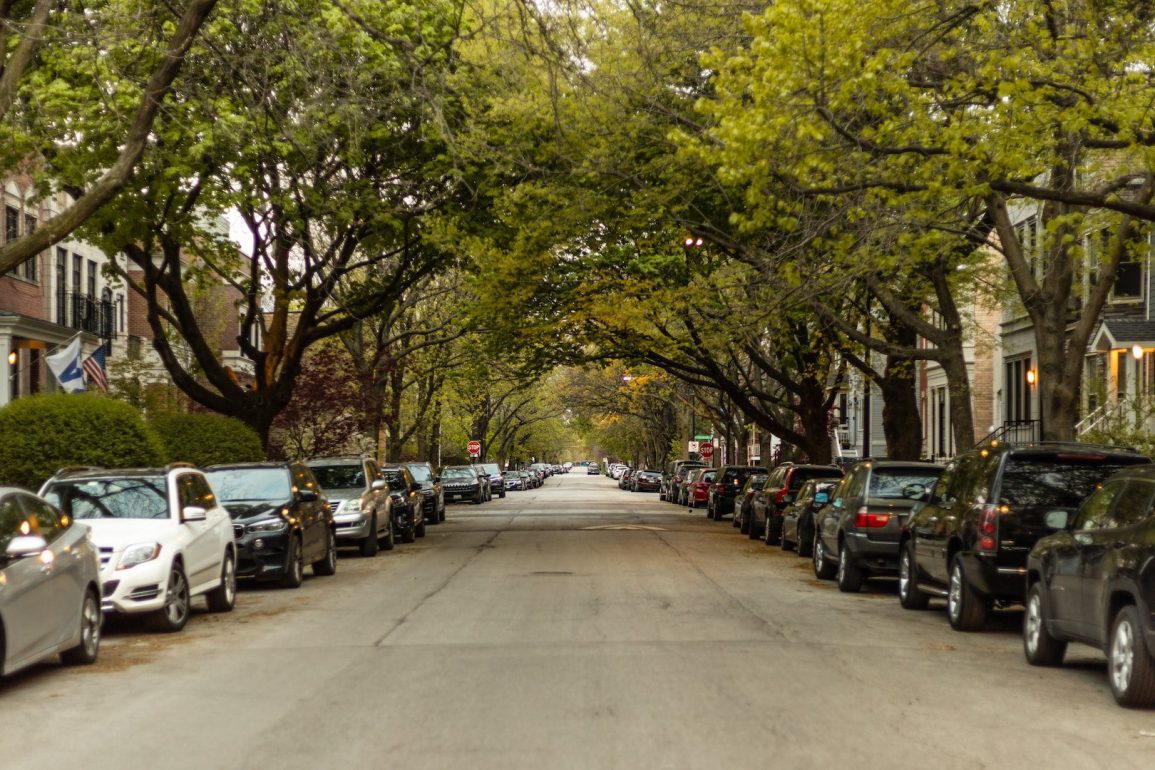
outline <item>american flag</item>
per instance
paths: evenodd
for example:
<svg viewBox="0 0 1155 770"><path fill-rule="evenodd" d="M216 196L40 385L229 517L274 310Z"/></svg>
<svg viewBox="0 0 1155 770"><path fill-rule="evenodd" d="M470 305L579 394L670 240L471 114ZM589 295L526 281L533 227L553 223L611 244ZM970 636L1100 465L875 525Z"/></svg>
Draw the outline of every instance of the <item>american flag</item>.
<svg viewBox="0 0 1155 770"><path fill-rule="evenodd" d="M103 392L108 392L108 382L105 370L106 355L104 345L100 345L97 350L84 360L82 365L88 384Z"/></svg>

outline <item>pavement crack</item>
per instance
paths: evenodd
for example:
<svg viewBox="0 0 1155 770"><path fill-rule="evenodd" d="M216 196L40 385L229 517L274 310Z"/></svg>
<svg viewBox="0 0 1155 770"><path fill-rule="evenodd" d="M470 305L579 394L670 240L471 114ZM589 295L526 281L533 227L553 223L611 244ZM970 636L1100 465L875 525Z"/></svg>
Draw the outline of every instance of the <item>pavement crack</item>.
<svg viewBox="0 0 1155 770"><path fill-rule="evenodd" d="M464 561L439 584L426 594L411 608L395 622L393 626L374 642L373 646L378 647L384 646L385 642L400 628L405 624L412 615L440 593L464 570L480 555L492 546L493 541L503 532L499 530L492 533L488 539L473 549L474 553Z"/></svg>

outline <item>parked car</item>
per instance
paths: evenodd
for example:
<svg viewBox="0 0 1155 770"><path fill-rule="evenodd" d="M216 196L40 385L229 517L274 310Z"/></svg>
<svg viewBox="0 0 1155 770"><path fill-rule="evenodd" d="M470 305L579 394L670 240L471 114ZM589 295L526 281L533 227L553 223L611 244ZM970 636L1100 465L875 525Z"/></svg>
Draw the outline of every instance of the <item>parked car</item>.
<svg viewBox="0 0 1155 770"><path fill-rule="evenodd" d="M713 468L698 469L698 473L691 473L692 479L686 487L686 493L687 507L692 508L705 507L708 502L708 492L716 477L717 469Z"/></svg>
<svg viewBox="0 0 1155 770"><path fill-rule="evenodd" d="M63 662L70 665L94 663L97 659L101 634L101 583L99 554L88 528L42 499L18 488L0 487L0 588L0 675L6 675L58 654Z"/></svg>
<svg viewBox="0 0 1155 770"><path fill-rule="evenodd" d="M1107 676L1115 700L1122 706L1155 706L1155 509L1155 466L1141 465L1117 473L1085 501L1075 515L1059 509L1046 513L1043 524L1057 532L1039 539L1027 557L1026 608L1023 626L1024 653L1032 665L1060 665L1069 641L1081 642L1102 650L1108 658Z"/></svg>
<svg viewBox="0 0 1155 770"><path fill-rule="evenodd" d="M449 466L442 469L441 476L446 502L455 502L459 500L468 500L475 504L481 504L486 500L484 483L474 467L469 465Z"/></svg>
<svg viewBox="0 0 1155 770"><path fill-rule="evenodd" d="M597 465L593 464L587 466L587 475L599 475L599 469Z"/></svg>
<svg viewBox="0 0 1155 770"><path fill-rule="evenodd" d="M424 511L424 492L422 484L416 480L406 466L390 466L382 468L382 473L388 485L394 529L399 535L403 543L412 543L415 539L426 536L426 517Z"/></svg>
<svg viewBox="0 0 1155 770"><path fill-rule="evenodd" d="M719 468L712 483L707 492L707 518L721 520L726 516L734 513L736 496L748 477L756 473L763 473L767 470L760 466L726 465Z"/></svg>
<svg viewBox="0 0 1155 770"><path fill-rule="evenodd" d="M632 490L638 492L656 492L660 491L662 480L662 476L659 472L648 470L643 470L636 473L632 478Z"/></svg>
<svg viewBox="0 0 1155 770"><path fill-rule="evenodd" d="M409 462L402 465L409 470L415 481L422 485L422 510L426 522L435 524L445 521L446 513L444 494L440 479L436 474L431 464L427 462Z"/></svg>
<svg viewBox="0 0 1155 770"><path fill-rule="evenodd" d="M514 470L504 472L504 480L505 488L511 491L524 489L523 480L519 472Z"/></svg>
<svg viewBox="0 0 1155 770"><path fill-rule="evenodd" d="M683 459L670 462L663 477L663 486L659 493L659 499L678 504L684 504L681 499L681 489L687 473L694 468L702 468L708 466L704 461Z"/></svg>
<svg viewBox="0 0 1155 770"><path fill-rule="evenodd" d="M1059 509L1071 514L1113 473L1151 460L1130 450L1088 444L1051 442L1030 446L996 445L965 452L949 463L934 488L930 501L913 515L902 533L899 596L904 608L924 608L931 596L946 598L949 621L955 630L970 631L982 628L995 604L1006 605L1025 601L1028 554L1038 540L1052 531L1046 524L1047 515Z"/></svg>
<svg viewBox="0 0 1155 770"><path fill-rule="evenodd" d="M786 506L792 501L804 482L810 479L840 479L844 472L837 466L798 464L788 462L775 467L770 473L767 481L751 502L750 515L750 534L752 539L764 538L766 545L776 545L780 543L782 522L781 515Z"/></svg>
<svg viewBox="0 0 1155 770"><path fill-rule="evenodd" d="M836 577L839 589L844 592L858 592L864 579L879 576L894 576L898 571L900 537L903 526L916 504L925 501L943 470L943 465L889 460L865 460L854 465L838 485L830 501L816 513L814 544L812 553L815 575L821 579Z"/></svg>
<svg viewBox="0 0 1155 770"><path fill-rule="evenodd" d="M376 461L369 457L355 456L313 458L306 461L330 505L338 545L356 545L363 557L372 557L381 549L392 550L395 540L387 485Z"/></svg>
<svg viewBox="0 0 1155 770"><path fill-rule="evenodd" d="M750 534L750 510L753 499L757 492L762 489L768 477L768 473L763 468L763 472L749 475L735 498L735 511L732 521L734 527L739 528L742 534Z"/></svg>
<svg viewBox="0 0 1155 770"><path fill-rule="evenodd" d="M206 474L221 503L232 517L236 543L238 576L263 581L277 581L284 588L298 588L302 583L305 564L311 564L315 576L335 575L337 564L335 527L332 510L312 472L304 463L295 461L223 464L206 467Z"/></svg>
<svg viewBox="0 0 1155 770"><path fill-rule="evenodd" d="M188 464L178 463L163 468L120 470L90 469L60 471L43 485L39 494L69 518L87 527L99 552L102 588L101 607L105 614L143 614L154 631L173 632L183 629L190 617L192 597L204 595L212 612L228 612L234 608L239 558L228 512L222 507L204 473Z"/></svg>
<svg viewBox="0 0 1155 770"><path fill-rule="evenodd" d="M783 550L797 550L798 556L811 557L814 541L814 525L815 517L819 510L829 502L839 482L833 480L811 479L803 483L793 501L783 510L781 544Z"/></svg>
<svg viewBox="0 0 1155 770"><path fill-rule="evenodd" d="M483 473L488 476L491 494L496 494L501 498L505 498L505 489L504 478L500 467L498 463L482 463L475 466Z"/></svg>
<svg viewBox="0 0 1155 770"><path fill-rule="evenodd" d="M630 489L630 479L633 471L627 467L621 469L616 478L618 479L618 488L628 490Z"/></svg>

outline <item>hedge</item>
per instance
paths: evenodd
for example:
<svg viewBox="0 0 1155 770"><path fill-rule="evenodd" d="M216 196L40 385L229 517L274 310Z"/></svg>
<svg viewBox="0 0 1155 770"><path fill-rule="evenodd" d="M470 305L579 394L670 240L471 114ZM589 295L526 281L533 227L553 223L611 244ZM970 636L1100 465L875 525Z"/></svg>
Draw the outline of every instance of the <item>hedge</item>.
<svg viewBox="0 0 1155 770"><path fill-rule="evenodd" d="M62 466L85 465L105 467L148 467L164 464L166 457L165 449L157 436L145 423L137 411L129 404L94 394L54 394L19 398L0 409L0 483L15 485L35 490Z"/></svg>
<svg viewBox="0 0 1155 770"><path fill-rule="evenodd" d="M265 456L259 437L256 432L239 420L218 414L164 414L150 419L149 424L166 447L169 458L174 461L187 461L201 467L217 463L257 461L264 460Z"/></svg>

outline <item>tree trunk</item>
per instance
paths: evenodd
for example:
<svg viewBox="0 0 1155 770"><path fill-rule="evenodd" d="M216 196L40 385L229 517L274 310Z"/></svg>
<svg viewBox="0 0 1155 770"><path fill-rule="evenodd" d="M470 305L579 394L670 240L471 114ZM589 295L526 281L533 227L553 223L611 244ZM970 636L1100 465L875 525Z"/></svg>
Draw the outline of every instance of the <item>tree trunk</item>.
<svg viewBox="0 0 1155 770"><path fill-rule="evenodd" d="M918 460L922 453L922 428L915 388L915 367L911 360L888 356L885 375L878 383L883 401L882 410L882 420L888 458L898 460Z"/></svg>

